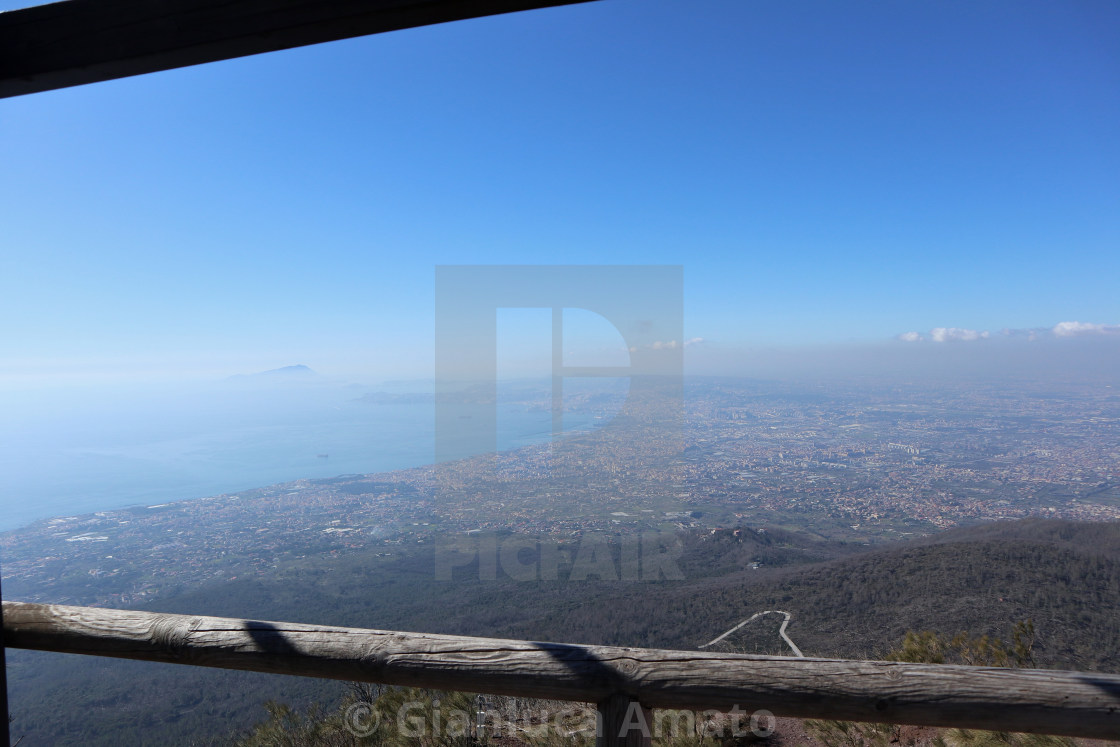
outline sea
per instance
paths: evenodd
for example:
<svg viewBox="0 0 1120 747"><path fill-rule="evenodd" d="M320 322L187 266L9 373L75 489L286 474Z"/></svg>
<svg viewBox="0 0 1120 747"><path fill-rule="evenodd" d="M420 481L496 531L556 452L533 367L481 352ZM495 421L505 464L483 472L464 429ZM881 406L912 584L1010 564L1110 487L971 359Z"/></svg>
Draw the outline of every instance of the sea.
<svg viewBox="0 0 1120 747"><path fill-rule="evenodd" d="M421 391L386 402L385 388L319 382L277 385L252 381L225 381L201 386L76 387L47 389L16 397L0 395L0 409L4 410L0 439L0 531L15 529L41 519L206 497L300 479L383 472L431 464L434 459L434 403ZM507 402L499 396L497 449L504 450L547 441L552 437L549 409L519 396ZM565 431L594 429L603 416L584 411L565 414ZM390 393L403 394L398 385Z"/></svg>

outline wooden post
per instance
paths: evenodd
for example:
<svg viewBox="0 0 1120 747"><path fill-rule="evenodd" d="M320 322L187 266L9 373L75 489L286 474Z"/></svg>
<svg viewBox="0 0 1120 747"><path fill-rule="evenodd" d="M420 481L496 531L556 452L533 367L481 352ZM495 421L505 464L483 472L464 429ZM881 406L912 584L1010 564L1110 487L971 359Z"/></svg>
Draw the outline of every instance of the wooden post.
<svg viewBox="0 0 1120 747"><path fill-rule="evenodd" d="M597 718L596 747L649 747L652 743L652 732L653 722L652 709L643 706L636 700L630 698L624 694L617 693L597 703Z"/></svg>

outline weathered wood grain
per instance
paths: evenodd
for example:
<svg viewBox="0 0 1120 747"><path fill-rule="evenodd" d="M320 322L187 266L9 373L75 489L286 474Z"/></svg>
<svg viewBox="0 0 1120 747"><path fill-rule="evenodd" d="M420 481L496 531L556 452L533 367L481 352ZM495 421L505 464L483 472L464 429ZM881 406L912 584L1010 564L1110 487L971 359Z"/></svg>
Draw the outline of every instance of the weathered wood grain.
<svg viewBox="0 0 1120 747"><path fill-rule="evenodd" d="M13 602L3 602L4 640L12 647L349 680L598 703L622 694L648 708L769 710L776 715L1043 733L1100 738L1120 738L1120 676L1096 673L757 656L504 640Z"/></svg>
<svg viewBox="0 0 1120 747"><path fill-rule="evenodd" d="M0 13L0 98L8 97L364 35L490 15L589 1L585 0L160 0L70 0Z"/></svg>

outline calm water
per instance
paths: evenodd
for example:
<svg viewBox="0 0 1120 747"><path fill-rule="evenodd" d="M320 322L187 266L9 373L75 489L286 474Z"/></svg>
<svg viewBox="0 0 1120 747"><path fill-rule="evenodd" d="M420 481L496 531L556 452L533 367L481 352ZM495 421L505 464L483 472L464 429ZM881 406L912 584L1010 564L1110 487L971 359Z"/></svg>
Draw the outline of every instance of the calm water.
<svg viewBox="0 0 1120 747"><path fill-rule="evenodd" d="M243 490L289 480L386 471L432 463L434 451L433 404L371 404L360 400L363 389L341 386L307 386L258 389L244 386L212 386L179 391L108 391L86 390L56 391L0 404L8 414L0 438L0 530L19 527L41 518L181 500ZM548 412L515 403L499 406L498 448L507 449L549 439L551 425ZM595 422L591 415L574 413L566 417L565 428L581 429Z"/></svg>

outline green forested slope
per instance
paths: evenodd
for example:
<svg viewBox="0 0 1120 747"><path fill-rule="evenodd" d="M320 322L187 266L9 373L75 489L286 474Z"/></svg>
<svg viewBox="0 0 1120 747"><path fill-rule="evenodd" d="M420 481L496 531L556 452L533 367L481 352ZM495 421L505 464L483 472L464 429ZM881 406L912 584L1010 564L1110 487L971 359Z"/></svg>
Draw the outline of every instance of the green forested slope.
<svg viewBox="0 0 1120 747"><path fill-rule="evenodd" d="M1008 638L1015 621L1033 619L1037 634L1035 659L1039 666L1120 671L1120 525L1031 520L961 529L921 540L873 548L845 546L803 534L782 531L698 534L685 538L682 582L527 582L470 580L433 581L431 551L420 548L384 559L370 554L302 560L264 580L233 581L162 599L149 605L155 610L473 635L658 647L695 648L757 611L777 608L793 614L788 633L807 655L875 658L896 646L907 630L934 630L949 635L962 631ZM294 678L10 650L13 733L27 735L27 744L202 744L221 739L263 717L263 701L276 698L296 704L336 699L343 691L339 684ZM789 653L776 635L780 615L754 622L726 642L734 650Z"/></svg>

